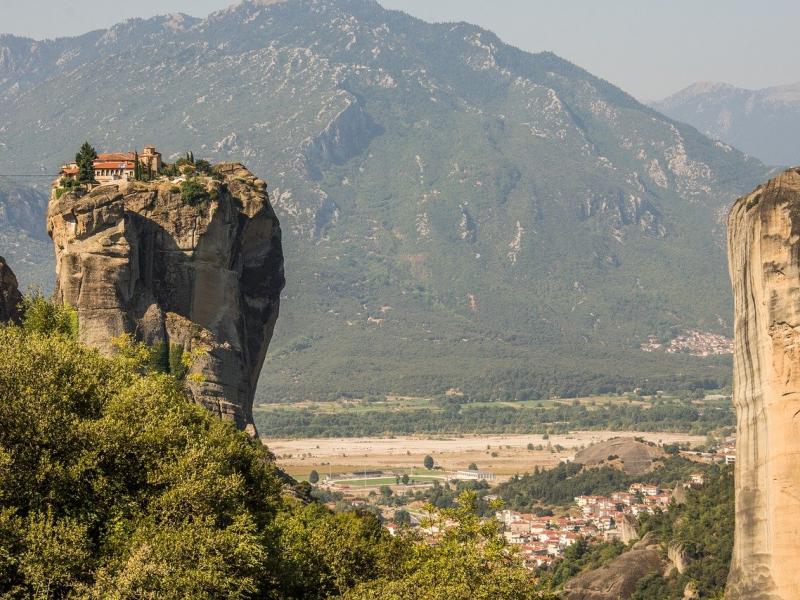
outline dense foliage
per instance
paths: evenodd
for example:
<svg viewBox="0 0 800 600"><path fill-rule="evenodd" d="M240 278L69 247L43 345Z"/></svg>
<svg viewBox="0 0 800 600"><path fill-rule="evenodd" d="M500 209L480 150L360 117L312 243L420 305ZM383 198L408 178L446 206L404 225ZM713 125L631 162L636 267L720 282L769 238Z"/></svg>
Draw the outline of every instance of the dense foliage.
<svg viewBox="0 0 800 600"><path fill-rule="evenodd" d="M706 470L706 483L701 489L690 491L685 504L671 507L669 512L641 516L642 527L640 533L653 532L664 547L671 544L678 545L684 550L688 559L688 565L683 575L673 570L668 576L654 575L641 581L631 600L682 600L687 585L691 585L697 592L700 598L722 598L729 568L733 544L734 520L734 490L733 469L729 467L716 467Z"/></svg>
<svg viewBox="0 0 800 600"><path fill-rule="evenodd" d="M390 434L441 433L527 433L565 432L581 429L601 429L623 431L670 431L705 434L719 427L735 425L735 416L730 403L724 406L708 405L700 406L683 402L659 403L651 407L620 402L616 404L592 407L560 404L554 407L517 407L504 404L451 404L439 409L403 410L368 410L356 412L324 412L301 408L272 408L268 411L255 411L257 427L266 435L274 437L320 437L337 436L352 437Z"/></svg>
<svg viewBox="0 0 800 600"><path fill-rule="evenodd" d="M60 598L72 593L94 597L139 597L146 593L163 598L248 597L264 588L266 558L274 552L264 535L278 508L280 483L260 449L223 422L214 420L187 401L174 378L161 374L139 375L142 367L130 353L109 360L59 334L45 335L13 328L0 329L0 363L6 366L0 373L0 447L2 455L0 511L2 515L0 587L12 597Z"/></svg>
<svg viewBox="0 0 800 600"><path fill-rule="evenodd" d="M440 544L432 546L408 534L393 539L373 516L355 512L335 514L316 504L304 505L286 494L282 480L263 446L187 400L180 380L151 367L151 350L121 342L118 354L107 358L75 341L68 326L74 320L68 307L51 307L48 312L35 307L24 327L0 326L0 507L0 594L5 598L157 598L161 599L272 598L454 598L540 599L529 574L513 555L507 554L501 537L476 517L475 501L467 496L447 517L461 524L445 533Z"/></svg>
<svg viewBox="0 0 800 600"><path fill-rule="evenodd" d="M567 505L573 502L574 497L581 495L609 495L613 492L626 489L634 482L655 483L666 487L687 479L690 473L698 471L699 467L697 463L678 457L670 457L650 473L643 475L629 475L618 469L609 466L584 469L580 463L562 463L551 469L535 469L533 473L514 477L498 486L497 494L506 501L507 505L516 509L525 509L542 504L556 504Z"/></svg>

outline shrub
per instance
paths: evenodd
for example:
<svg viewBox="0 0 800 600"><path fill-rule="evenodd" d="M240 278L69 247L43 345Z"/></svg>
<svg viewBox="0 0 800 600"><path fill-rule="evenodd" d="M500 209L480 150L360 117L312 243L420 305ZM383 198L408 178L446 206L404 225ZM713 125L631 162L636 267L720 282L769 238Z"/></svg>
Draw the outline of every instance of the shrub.
<svg viewBox="0 0 800 600"><path fill-rule="evenodd" d="M178 344L169 344L169 373L170 373L179 380L184 380L188 371L188 366L184 358L184 350L182 346Z"/></svg>
<svg viewBox="0 0 800 600"><path fill-rule="evenodd" d="M23 320L23 326L26 331L33 333L39 333L47 335L60 335L73 339L77 339L78 329L78 318L77 311L68 305L64 305L48 302L39 291L35 291L23 300L22 306Z"/></svg>
<svg viewBox="0 0 800 600"><path fill-rule="evenodd" d="M196 206L205 204L208 200L210 196L205 187L202 183L194 179L188 179L181 183L180 189L182 201L191 206Z"/></svg>

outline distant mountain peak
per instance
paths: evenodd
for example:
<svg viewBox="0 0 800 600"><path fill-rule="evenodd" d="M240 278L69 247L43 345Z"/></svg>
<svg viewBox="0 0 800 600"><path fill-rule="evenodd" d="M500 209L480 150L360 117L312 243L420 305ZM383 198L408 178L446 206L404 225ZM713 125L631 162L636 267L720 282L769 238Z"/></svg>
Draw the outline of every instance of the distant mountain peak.
<svg viewBox="0 0 800 600"><path fill-rule="evenodd" d="M679 97L690 97L698 95L718 92L723 91L732 91L738 89L729 83L710 81L698 81L684 88L671 96L658 102L668 102L670 98Z"/></svg>
<svg viewBox="0 0 800 600"><path fill-rule="evenodd" d="M654 108L675 119L686 122L696 127L705 134L730 144L768 163L790 165L800 163L800 149L796 143L800 133L800 83L782 85L753 90L741 88L726 83L708 82L698 82L654 104Z"/></svg>

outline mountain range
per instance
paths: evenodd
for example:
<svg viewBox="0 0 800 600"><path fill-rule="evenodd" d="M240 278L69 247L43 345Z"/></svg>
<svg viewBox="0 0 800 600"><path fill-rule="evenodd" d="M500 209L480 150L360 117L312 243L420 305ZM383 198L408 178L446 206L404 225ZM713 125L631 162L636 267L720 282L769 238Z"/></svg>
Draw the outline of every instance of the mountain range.
<svg viewBox="0 0 800 600"><path fill-rule="evenodd" d="M431 24L382 7L373 0L249 0L200 19L178 15L131 21L78 37L43 41L0 35L0 173L51 176L85 138L102 151L126 150L151 143L173 158L188 150L211 161L240 160L269 182L271 198L283 225L287 283L277 327L256 398L264 401L386 394L439 394L455 387L474 399L535 398L647 387L721 385L730 379L730 357L662 351L670 341L687 335L730 335L731 298L725 265L723 217L732 200L765 178L770 169L736 149L645 106L615 86L550 53L531 54L505 44L491 32L466 23ZM48 284L53 252L22 242L20 254L1 249L22 281ZM0 211L0 242L42 238L41 226ZM28 191L27 206L41 211L41 194ZM18 203L21 191L0 196L3 207Z"/></svg>
<svg viewBox="0 0 800 600"><path fill-rule="evenodd" d="M673 118L690 124L712 138L721 140L769 164L790 166L800 163L800 151L797 140L800 135L800 83L772 87L756 90L749 90L722 83L701 82L692 85L661 101L653 104L654 108Z"/></svg>

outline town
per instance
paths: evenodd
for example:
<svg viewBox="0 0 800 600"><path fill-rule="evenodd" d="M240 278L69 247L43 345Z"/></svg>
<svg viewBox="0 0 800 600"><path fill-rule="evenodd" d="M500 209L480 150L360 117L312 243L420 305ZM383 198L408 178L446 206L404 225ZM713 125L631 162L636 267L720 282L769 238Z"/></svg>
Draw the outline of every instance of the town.
<svg viewBox="0 0 800 600"><path fill-rule="evenodd" d="M590 543L619 541L626 544L636 539L639 519L642 515L669 511L672 503L683 503L687 490L703 488L705 481L705 474L699 469L677 483L636 482L606 495L576 495L569 506L537 506L536 510L524 511L502 507L484 516L495 519L501 526L503 536L509 545L517 548L526 566L533 569L549 566L564 556L565 551L580 539ZM484 502L498 501L494 488L497 483L492 473L475 469L446 472L437 467L421 472L411 468L411 474L376 470L353 473L327 475L319 482L320 498L334 510L367 510L379 516L390 533L397 536L404 527L416 530L433 544L442 530L448 526L448 522L432 524L426 521L426 507L431 500L441 496L440 490L463 487L481 492ZM701 465L722 464L727 466L736 462L736 436L730 436L718 442L706 451L684 449L677 452L680 457Z"/></svg>
<svg viewBox="0 0 800 600"><path fill-rule="evenodd" d="M546 566L563 556L565 549L581 538L594 541L608 541L617 540L627 543L637 537L634 517L644 513L652 514L658 511L667 511L672 500L679 499L682 487L701 487L705 480L701 473L691 474L690 481L672 491L661 489L658 485L634 483L627 490L615 492L609 496L577 496L574 505L581 513L562 516L545 516L508 510L498 511L495 516L504 526L504 535L508 543L519 547L526 565L530 567Z"/></svg>
<svg viewBox="0 0 800 600"><path fill-rule="evenodd" d="M720 334L695 330L688 330L665 342L653 335L649 336L640 346L642 350L646 352L663 351L670 354L679 353L685 353L695 356L709 356L733 353L733 339Z"/></svg>

